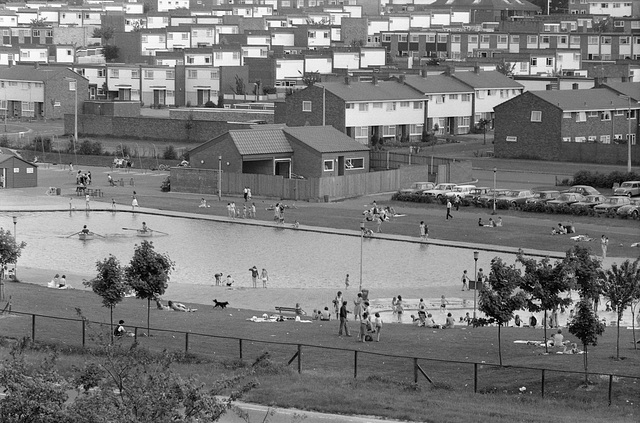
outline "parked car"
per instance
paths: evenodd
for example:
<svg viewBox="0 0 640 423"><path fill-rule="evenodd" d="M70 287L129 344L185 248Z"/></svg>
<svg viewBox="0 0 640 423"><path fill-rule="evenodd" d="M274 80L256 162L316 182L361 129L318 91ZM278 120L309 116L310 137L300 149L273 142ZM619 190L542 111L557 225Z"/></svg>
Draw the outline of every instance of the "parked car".
<svg viewBox="0 0 640 423"><path fill-rule="evenodd" d="M414 182L411 186L410 188L401 189L400 192L404 194L410 194L422 192L422 191L427 190L433 189L435 186L435 184L431 182Z"/></svg>
<svg viewBox="0 0 640 423"><path fill-rule="evenodd" d="M532 198L534 193L530 190L511 190L506 193L506 195L502 196L496 201L501 202L508 202L509 206L516 207L521 205L525 203L527 199Z"/></svg>
<svg viewBox="0 0 640 423"><path fill-rule="evenodd" d="M502 197L506 195L510 190L506 189L490 189L487 193L477 198L476 204L485 207L489 207L493 205L493 200L495 196L496 202Z"/></svg>
<svg viewBox="0 0 640 423"><path fill-rule="evenodd" d="M464 197L472 201L476 200L480 196L485 194L490 191L490 187L476 187L471 190L471 191L467 193Z"/></svg>
<svg viewBox="0 0 640 423"><path fill-rule="evenodd" d="M422 192L424 195L431 196L438 198L440 198L446 194L447 192L451 192L458 185L453 183L441 183L436 185L433 189L426 190Z"/></svg>
<svg viewBox="0 0 640 423"><path fill-rule="evenodd" d="M614 189L614 195L616 196L625 195L629 197L633 196L640 195L640 181L626 181L621 184L620 187Z"/></svg>
<svg viewBox="0 0 640 423"><path fill-rule="evenodd" d="M597 205L600 204L604 203L606 201L606 197L604 195L598 194L600 195L587 195L583 201L581 201L571 204L571 207L578 207L582 206L592 208Z"/></svg>
<svg viewBox="0 0 640 423"><path fill-rule="evenodd" d="M635 199L630 201L630 204L621 206L617 210L616 214L623 218L631 218L636 219L640 218L640 199Z"/></svg>
<svg viewBox="0 0 640 423"><path fill-rule="evenodd" d="M457 196L460 196L460 199L464 197L474 189L477 187L474 185L457 185L452 191L445 193L445 197L452 199Z"/></svg>
<svg viewBox="0 0 640 423"><path fill-rule="evenodd" d="M527 199L526 202L528 204L541 203L545 203L556 198L560 195L560 192L556 190L546 190L544 191L538 191L534 193L533 197Z"/></svg>
<svg viewBox="0 0 640 423"><path fill-rule="evenodd" d="M569 193L562 193L555 199L547 201L546 205L547 204L552 206L569 205L580 201L584 201L585 197L581 194L574 192Z"/></svg>
<svg viewBox="0 0 640 423"><path fill-rule="evenodd" d="M574 185L569 189L565 191L562 192L565 193L576 193L580 194L584 196L591 195L596 195L601 193L596 189L590 186L584 185Z"/></svg>
<svg viewBox="0 0 640 423"><path fill-rule="evenodd" d="M607 201L594 207L595 212L599 214L612 214L616 212L619 207L630 204L630 199L626 196L612 196L607 199Z"/></svg>

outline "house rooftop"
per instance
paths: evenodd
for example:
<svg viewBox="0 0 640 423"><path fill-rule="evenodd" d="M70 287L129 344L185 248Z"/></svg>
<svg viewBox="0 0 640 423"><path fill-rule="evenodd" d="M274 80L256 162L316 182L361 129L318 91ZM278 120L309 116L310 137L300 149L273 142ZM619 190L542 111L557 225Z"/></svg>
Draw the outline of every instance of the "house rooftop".
<svg viewBox="0 0 640 423"><path fill-rule="evenodd" d="M36 68L32 65L16 65L12 66L2 66L0 74L2 79L6 80L29 81L45 81L56 75L63 73L70 73L73 72L63 67L58 67L40 66ZM84 78L82 75L76 74L78 78Z"/></svg>
<svg viewBox="0 0 640 423"><path fill-rule="evenodd" d="M299 127L289 127L283 128L283 131L313 149L321 153L347 152L364 151L368 151L369 148L331 126L301 126Z"/></svg>
<svg viewBox="0 0 640 423"><path fill-rule="evenodd" d="M530 93L558 107L565 112L574 111L581 111L618 110L626 110L628 107L628 100L620 96L611 90L602 88L595 89L561 90L529 91ZM634 108L638 108L637 103Z"/></svg>
<svg viewBox="0 0 640 423"><path fill-rule="evenodd" d="M333 94L346 101L382 101L405 100L424 100L423 95L407 85L394 81L378 81L376 85L372 82L358 82L352 81L348 84L336 82L322 82L315 85L322 87Z"/></svg>
<svg viewBox="0 0 640 423"><path fill-rule="evenodd" d="M231 130L228 132L238 151L242 155L272 154L285 153L292 153L293 151L289 143L282 130L274 129L261 130L255 129L249 129L245 130Z"/></svg>
<svg viewBox="0 0 640 423"><path fill-rule="evenodd" d="M486 89L523 88L523 86L517 82L501 73L496 71L481 71L477 73L473 71L460 71L450 75L454 78L476 89Z"/></svg>
<svg viewBox="0 0 640 423"><path fill-rule="evenodd" d="M473 89L457 80L446 75L428 75L427 77L423 77L416 75L406 75L405 80L405 84L410 86L423 93L428 94L453 93L455 92L464 93L473 93Z"/></svg>

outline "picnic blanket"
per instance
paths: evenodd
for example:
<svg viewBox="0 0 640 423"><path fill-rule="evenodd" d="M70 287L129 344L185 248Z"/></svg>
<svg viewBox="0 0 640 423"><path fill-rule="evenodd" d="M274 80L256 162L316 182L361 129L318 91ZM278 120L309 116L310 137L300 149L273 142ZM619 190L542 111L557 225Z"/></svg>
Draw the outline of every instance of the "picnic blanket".
<svg viewBox="0 0 640 423"><path fill-rule="evenodd" d="M592 238L587 235L579 235L575 236L569 237L573 240L577 242L581 241L588 242L593 240L593 238Z"/></svg>

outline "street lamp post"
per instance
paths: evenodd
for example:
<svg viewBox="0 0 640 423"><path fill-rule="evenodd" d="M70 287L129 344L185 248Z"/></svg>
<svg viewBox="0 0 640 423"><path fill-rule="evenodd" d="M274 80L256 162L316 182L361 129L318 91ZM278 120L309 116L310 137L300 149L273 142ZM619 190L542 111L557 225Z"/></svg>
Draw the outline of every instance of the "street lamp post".
<svg viewBox="0 0 640 423"><path fill-rule="evenodd" d="M497 168L494 167L493 172L493 208L492 215L495 215L496 213L496 182Z"/></svg>
<svg viewBox="0 0 640 423"><path fill-rule="evenodd" d="M627 172L631 173L631 97L623 94L619 94L619 96L628 99L628 110L627 119L628 123L627 146L627 150L628 155L627 160Z"/></svg>
<svg viewBox="0 0 640 423"><path fill-rule="evenodd" d="M474 307L473 316L474 322L476 318L476 295L478 283L477 263L479 255L479 251L474 251L473 255L475 264L474 265L474 272L475 278L474 276L475 281L474 286Z"/></svg>
<svg viewBox="0 0 640 423"><path fill-rule="evenodd" d="M362 290L363 270L363 241L365 228L365 224L363 220L360 225L361 232L360 259L360 271L359 288L360 293Z"/></svg>
<svg viewBox="0 0 640 423"><path fill-rule="evenodd" d="M13 216L12 218L14 226L14 242L17 242L17 238L16 234L17 228L17 216ZM14 281L17 281L17 258L16 261L14 264Z"/></svg>
<svg viewBox="0 0 640 423"><path fill-rule="evenodd" d="M222 156L219 156L218 159L219 159L218 170L218 200L221 201L221 189L222 177L221 179L222 171Z"/></svg>
<svg viewBox="0 0 640 423"><path fill-rule="evenodd" d="M69 82L69 90L74 91L75 97L74 120L74 133L73 144L75 160L77 166L77 158L76 145L78 138L78 93L77 80L69 77L63 78Z"/></svg>

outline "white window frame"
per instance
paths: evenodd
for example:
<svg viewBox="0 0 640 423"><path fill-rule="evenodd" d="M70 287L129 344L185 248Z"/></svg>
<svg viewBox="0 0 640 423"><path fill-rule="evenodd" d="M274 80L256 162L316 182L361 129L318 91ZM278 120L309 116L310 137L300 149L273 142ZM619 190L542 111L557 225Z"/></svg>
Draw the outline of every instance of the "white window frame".
<svg viewBox="0 0 640 423"><path fill-rule="evenodd" d="M356 157L352 158L346 158L345 161L345 169L348 170L355 170L364 169L364 157ZM358 163L361 161L361 164ZM353 162L355 161L356 163Z"/></svg>
<svg viewBox="0 0 640 423"><path fill-rule="evenodd" d="M310 101L302 101L302 111L305 112L312 112L312 102Z"/></svg>
<svg viewBox="0 0 640 423"><path fill-rule="evenodd" d="M332 159L330 160L324 160L323 163L323 171L328 172L333 172L334 170L334 160Z"/></svg>
<svg viewBox="0 0 640 423"><path fill-rule="evenodd" d="M541 122L542 120L542 111L538 111L532 110L531 113L531 119L530 117L531 122Z"/></svg>

